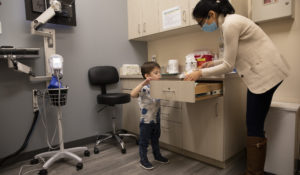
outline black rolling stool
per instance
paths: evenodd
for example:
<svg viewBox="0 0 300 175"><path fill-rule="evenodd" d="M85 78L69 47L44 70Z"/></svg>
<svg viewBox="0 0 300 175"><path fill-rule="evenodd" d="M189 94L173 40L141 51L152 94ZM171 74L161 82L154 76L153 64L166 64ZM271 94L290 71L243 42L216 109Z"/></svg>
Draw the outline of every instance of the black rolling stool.
<svg viewBox="0 0 300 175"><path fill-rule="evenodd" d="M119 76L118 72L116 68L112 66L97 66L89 69L88 74L89 80L92 85L99 86L101 87L101 92L102 93L97 96L97 103L99 104L103 104L107 106L113 107L118 104L124 104L130 102L130 94L126 93L107 93L106 89L106 85L118 83L119 81ZM113 131L110 133L106 134L102 134L97 137L96 144L94 148L94 153L97 154L99 153L99 148L98 150L97 146L104 141L109 139L114 138L120 143L122 153L126 153L125 142L121 139L124 137L132 137L136 139L136 143L138 144L138 140L136 135L127 133L127 131L123 129L119 130L116 129L115 121L117 116L113 115L112 116L112 125Z"/></svg>

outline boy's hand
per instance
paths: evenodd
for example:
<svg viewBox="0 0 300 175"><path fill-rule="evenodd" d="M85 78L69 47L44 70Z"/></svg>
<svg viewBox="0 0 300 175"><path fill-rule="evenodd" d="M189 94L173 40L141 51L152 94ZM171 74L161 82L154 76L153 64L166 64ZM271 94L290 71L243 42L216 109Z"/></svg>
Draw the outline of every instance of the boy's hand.
<svg viewBox="0 0 300 175"><path fill-rule="evenodd" d="M139 84L132 90L130 94L132 96L130 97L137 98L139 95L140 90L144 87L142 86L144 86L150 83L151 79L152 78L147 78Z"/></svg>
<svg viewBox="0 0 300 175"><path fill-rule="evenodd" d="M143 86L149 84L152 79L149 77L147 78L143 81Z"/></svg>

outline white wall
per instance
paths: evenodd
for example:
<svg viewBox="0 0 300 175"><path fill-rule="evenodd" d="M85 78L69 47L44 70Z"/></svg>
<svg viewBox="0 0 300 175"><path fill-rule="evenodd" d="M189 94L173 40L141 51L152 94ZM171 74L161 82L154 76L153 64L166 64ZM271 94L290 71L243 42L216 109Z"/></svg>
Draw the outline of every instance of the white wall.
<svg viewBox="0 0 300 175"><path fill-rule="evenodd" d="M130 63L141 64L146 60L147 54L146 44L139 42L129 42L127 34L127 3L123 0L76 0L76 5L77 27L69 27L58 25L47 25L47 27L56 29L56 35L57 53L64 57L64 76L62 80L64 84L70 86L67 104L63 109L63 125L65 142L72 141L88 137L111 130L111 113L107 109L97 114L97 110L102 106L97 105L96 97L100 92L100 88L90 86L88 79L88 69L94 66L103 65L112 65L118 68L123 64ZM0 60L0 158L12 153L19 149L23 142L30 127L33 118L32 105L32 89L46 89L45 83L31 83L27 75L14 71L7 66L7 62ZM2 24L2 34L0 34L0 46L5 45L11 45L17 47L37 47L41 49L41 57L35 60L23 61L26 64L32 67L34 72L38 75L43 75L44 67L43 38L40 36L34 36L30 34L30 21L26 21L25 16L25 11L24 0L1 0L2 4L0 7L0 20ZM28 147L24 152L47 147L45 140L45 131L41 122L40 117L30 140ZM56 116L50 115L48 117L50 132L52 135L56 124ZM117 107L118 126L121 121L121 107ZM116 91L120 90L119 86L109 87L109 91Z"/></svg>

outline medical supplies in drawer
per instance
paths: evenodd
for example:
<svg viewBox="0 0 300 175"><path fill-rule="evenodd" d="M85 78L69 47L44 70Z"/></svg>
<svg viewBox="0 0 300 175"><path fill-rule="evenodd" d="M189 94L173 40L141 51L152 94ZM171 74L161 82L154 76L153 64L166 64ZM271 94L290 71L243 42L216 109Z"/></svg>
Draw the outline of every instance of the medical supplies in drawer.
<svg viewBox="0 0 300 175"><path fill-rule="evenodd" d="M150 82L151 86L151 96L154 98L168 100L172 101L187 102L194 103L201 100L222 96L223 93L222 88L222 82L199 82L197 83L193 81L189 81L167 80L160 80L154 81L154 80Z"/></svg>

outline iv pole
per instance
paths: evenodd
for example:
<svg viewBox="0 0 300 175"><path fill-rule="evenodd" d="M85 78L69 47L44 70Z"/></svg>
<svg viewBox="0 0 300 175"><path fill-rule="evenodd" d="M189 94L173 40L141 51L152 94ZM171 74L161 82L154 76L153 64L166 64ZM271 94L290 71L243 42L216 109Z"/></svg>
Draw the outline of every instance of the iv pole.
<svg viewBox="0 0 300 175"><path fill-rule="evenodd" d="M32 163L38 163L38 159L49 158L44 164L42 170L38 173L41 175L47 175L47 169L55 162L63 158L67 158L75 160L77 162L76 166L77 170L82 169L83 166L82 159L73 152L84 151L84 156L89 156L90 154L87 147L77 147L65 149L64 146L62 124L62 115L61 106L65 105L67 92L67 88L61 88L59 79L62 72L62 65L63 59L60 55L56 55L55 34L55 29L43 29L39 30L39 28L54 16L56 12L61 12L61 5L60 1L56 0L50 0L50 7L35 20L31 24L31 33L35 35L39 35L44 37L45 57L46 76L36 76L38 77L31 76L30 79L32 81L46 81L51 79L52 72L57 78L58 82L58 88L54 89L47 89L51 100L55 100L51 103L57 107L57 117L59 137L59 144L60 150L56 151L51 151L38 154L34 156Z"/></svg>

